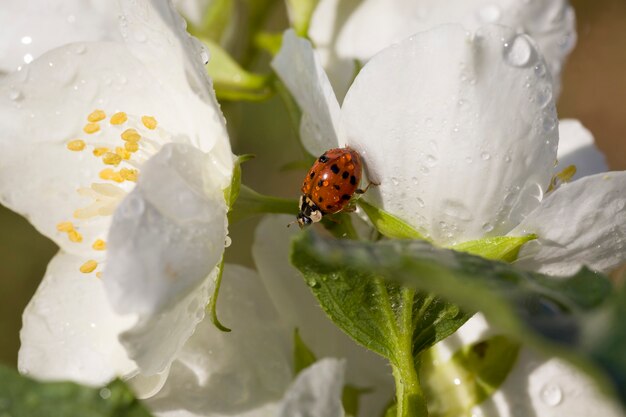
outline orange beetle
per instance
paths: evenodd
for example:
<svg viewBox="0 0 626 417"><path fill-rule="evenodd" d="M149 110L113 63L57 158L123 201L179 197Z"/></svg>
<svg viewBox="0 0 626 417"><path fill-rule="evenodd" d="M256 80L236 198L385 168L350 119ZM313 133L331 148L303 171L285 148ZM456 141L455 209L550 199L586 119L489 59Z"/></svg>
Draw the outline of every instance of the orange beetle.
<svg viewBox="0 0 626 417"><path fill-rule="evenodd" d="M321 220L324 215L337 213L345 209L355 193L360 194L366 191L358 189L362 176L362 163L360 155L353 149L347 147L331 149L319 157L307 174L303 182L299 204L299 213L297 217L297 221L301 228Z"/></svg>

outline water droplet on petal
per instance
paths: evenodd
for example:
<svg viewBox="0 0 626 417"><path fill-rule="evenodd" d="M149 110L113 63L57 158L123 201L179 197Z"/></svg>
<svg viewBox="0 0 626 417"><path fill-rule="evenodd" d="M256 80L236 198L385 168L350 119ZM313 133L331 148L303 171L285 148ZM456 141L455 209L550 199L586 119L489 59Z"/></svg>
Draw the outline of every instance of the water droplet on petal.
<svg viewBox="0 0 626 417"><path fill-rule="evenodd" d="M482 225L482 230L487 233L488 233L494 230L494 225L488 222L487 222Z"/></svg>
<svg viewBox="0 0 626 417"><path fill-rule="evenodd" d="M73 50L75 54L80 55L86 52L86 46L83 44L78 44L76 45L75 45Z"/></svg>
<svg viewBox="0 0 626 417"><path fill-rule="evenodd" d="M225 239L224 245L225 247L229 247L232 243L232 238L231 240L230 236L226 236Z"/></svg>
<svg viewBox="0 0 626 417"><path fill-rule="evenodd" d="M22 92L16 89L11 89L9 90L9 94L8 96L10 100L14 101L18 101L23 97Z"/></svg>
<svg viewBox="0 0 626 417"><path fill-rule="evenodd" d="M486 161L487 159L488 161L491 157L491 156L488 152L484 152L482 153L481 154L481 158Z"/></svg>
<svg viewBox="0 0 626 417"><path fill-rule="evenodd" d="M126 217L135 217L141 215L145 209L145 204L142 198L134 195L128 196L124 205L123 206L123 212Z"/></svg>
<svg viewBox="0 0 626 417"><path fill-rule="evenodd" d="M528 65L533 55L533 49L526 35L518 35L509 43L504 43L504 56L507 63L512 66L521 67Z"/></svg>
<svg viewBox="0 0 626 417"><path fill-rule="evenodd" d="M542 108L544 108L549 104L553 97L552 90L551 86L547 85L543 90L538 93L537 98L537 104Z"/></svg>
<svg viewBox="0 0 626 417"><path fill-rule="evenodd" d="M422 209L425 205L424 201L420 198L417 198L416 202L418 203L419 207L422 207Z"/></svg>
<svg viewBox="0 0 626 417"><path fill-rule="evenodd" d="M394 186L398 186L399 185L399 181L398 178L394 177L392 177L391 180Z"/></svg>
<svg viewBox="0 0 626 417"><path fill-rule="evenodd" d="M102 388L99 392L99 396L103 399L108 399L111 397L111 393L110 389L106 388Z"/></svg>
<svg viewBox="0 0 626 417"><path fill-rule="evenodd" d="M437 163L437 158L433 155L429 155L426 157L426 161L428 165L432 167L436 165Z"/></svg>
<svg viewBox="0 0 626 417"><path fill-rule="evenodd" d="M548 383L541 388L540 395L541 400L547 405L554 406L560 404L563 398L563 394L561 388L557 385L553 383Z"/></svg>

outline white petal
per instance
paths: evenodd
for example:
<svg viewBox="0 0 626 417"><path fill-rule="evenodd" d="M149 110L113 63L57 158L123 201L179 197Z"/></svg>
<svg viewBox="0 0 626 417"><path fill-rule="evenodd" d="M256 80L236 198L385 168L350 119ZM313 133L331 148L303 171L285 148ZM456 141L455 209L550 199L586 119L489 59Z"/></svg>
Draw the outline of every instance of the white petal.
<svg viewBox="0 0 626 417"><path fill-rule="evenodd" d="M116 7L111 5L111 0L72 0L56 1L34 0L3 0L0 12L0 27L2 27L2 37L0 37L0 72L11 72L35 59L45 52L63 45L76 42L121 40L118 28Z"/></svg>
<svg viewBox="0 0 626 417"><path fill-rule="evenodd" d="M485 236L505 234L538 205L551 177L558 141L555 110L549 78L537 75L534 67L544 65L528 38L503 27L487 25L472 36L459 26L449 25L419 34L381 52L362 69L347 95L342 110L348 145L359 151L365 162L369 178L382 184L371 189L366 196L376 204L405 220L439 244L447 244L475 239Z"/></svg>
<svg viewBox="0 0 626 417"><path fill-rule="evenodd" d="M498 24L510 27L520 33L527 33L536 41L548 64L549 69L555 81L555 95L558 95L561 68L566 57L573 48L576 40L574 11L566 0L547 0L536 2L521 2L517 0L391 0L367 0L347 18L335 25L335 31L339 32L336 47L337 55L345 61L359 59L365 62L382 49L413 34L431 29L441 24L458 23L470 30L475 30L486 24ZM319 41L314 35L320 31L314 26L325 19L321 16L317 16L312 21L311 35L314 42ZM329 8L321 8L316 14L328 12Z"/></svg>
<svg viewBox="0 0 626 417"><path fill-rule="evenodd" d="M586 177L562 186L552 193L542 202L541 206L529 215L511 234L535 233L540 237L536 240L528 243L522 247L517 264L522 267L553 275L572 275L583 265L602 272L608 272L626 262L626 172L609 172Z"/></svg>
<svg viewBox="0 0 626 417"><path fill-rule="evenodd" d="M215 0L172 0L177 9L187 20L198 26L201 25L207 9L211 4L215 2Z"/></svg>
<svg viewBox="0 0 626 417"><path fill-rule="evenodd" d="M355 10L361 4L361 0L320 0L311 18L308 35L314 44L322 65L328 75L338 100L342 102L353 79L357 69L355 59L338 57L336 44L341 28Z"/></svg>
<svg viewBox="0 0 626 417"><path fill-rule="evenodd" d="M127 128L145 129L139 117L146 115L157 117L159 128L148 132L149 141L141 141L141 150L129 160L131 168L139 166L166 142L173 140L189 143L211 153L215 176L223 187L228 185L232 171L232 156L222 117L206 76L196 71L192 57L187 57L189 36L172 33L155 23L156 29L162 29L155 41L163 42L156 45L152 41L138 44L136 26L150 25L156 12L148 8L149 14L137 25L131 12L123 20L125 29L136 36L126 36L132 51L121 43L94 43L70 45L49 52L21 70L0 79L0 202L28 217L38 230L50 237L67 252L83 254L91 250L91 245L96 238L103 238L109 223L108 215L95 216L77 222L77 229L84 236L81 244L70 242L66 234L56 231L57 223L77 220L72 217L75 211L93 203L92 198L79 195L76 190L105 182L97 174L107 166L90 152L96 147L114 148L125 145L119 135ZM111 125L108 118L99 123L100 131L92 135L82 132L89 114L96 109L104 109L109 117L119 109L129 114L129 121L121 125ZM77 139L85 140L86 148L79 153L66 149L68 142ZM164 50L169 54L166 63L155 58L160 57ZM132 186L125 182L121 191L128 191ZM201 61L195 49L192 56ZM118 198L108 207L113 210ZM128 166L124 161L119 168Z"/></svg>
<svg viewBox="0 0 626 417"><path fill-rule="evenodd" d="M590 131L583 126L580 121L572 119L560 120L559 127L559 134L558 165L556 169L557 172L571 165L575 165L577 169L574 179L607 171L608 167L604 154L596 147L593 136Z"/></svg>
<svg viewBox="0 0 626 417"><path fill-rule="evenodd" d="M581 372L565 362L556 358L548 359L528 349L522 349L516 364L502 386L491 397L472 410L479 415L506 417L527 417L542 416L565 417L584 417L594 415L605 417L613 417L624 416L617 403L601 394L592 380Z"/></svg>
<svg viewBox="0 0 626 417"><path fill-rule="evenodd" d="M192 332L196 324L202 319L213 281L207 278L222 256L226 234L226 205L221 187L213 181L207 155L189 145L169 144L145 164L137 186L120 205L114 216L109 235L107 261L103 279L107 293L115 310L121 314L137 314L141 317L138 326L124 335L122 340L129 350L130 356L137 361L144 373L161 372Z"/></svg>
<svg viewBox="0 0 626 417"><path fill-rule="evenodd" d="M277 415L283 417L303 416L312 417L340 417L344 416L341 400L344 380L345 362L334 359L328 358L316 363L303 371L296 379L285 396Z"/></svg>
<svg viewBox="0 0 626 417"><path fill-rule="evenodd" d="M272 62L272 66L289 90L298 104L302 112L302 117L300 133L302 142L306 149L313 155L319 155L328 149L336 147L340 141L338 135L339 118L340 112L339 105L326 75L309 41L298 37L293 30L289 30L284 33L281 49Z"/></svg>
<svg viewBox="0 0 626 417"><path fill-rule="evenodd" d="M361 410L369 410L363 415L378 416L382 411L381 407L392 397L393 384L387 363L384 359L358 345L330 321L321 308L300 273L289 262L290 246L291 238L298 232L293 228L284 227L293 219L288 216L266 216L257 227L253 249L254 260L262 280L280 315L291 332L297 327L304 341L319 358L326 357L346 358L347 364L347 382L358 387L375 389L372 393L362 397Z"/></svg>
<svg viewBox="0 0 626 417"><path fill-rule="evenodd" d="M172 365L168 380L160 393L148 402L148 406L158 415L169 416L182 416L193 415L210 416L237 415L247 416L276 415L268 412L275 409L274 403L281 398L292 377L291 362L290 334L283 327L257 275L252 271L236 265L226 265L218 305L218 314L221 321L233 330L228 333L220 331L207 319L200 323L196 332L184 347Z"/></svg>
<svg viewBox="0 0 626 417"><path fill-rule="evenodd" d="M118 334L130 326L135 320L119 316L112 311L106 298L101 280L93 274L84 274L79 272L79 267L86 259L60 252L55 256L49 265L44 279L23 314L23 326L20 334L21 344L18 360L20 372L45 380L72 380L87 384L102 385L117 376L125 376L135 371L136 366L127 356L117 339Z"/></svg>

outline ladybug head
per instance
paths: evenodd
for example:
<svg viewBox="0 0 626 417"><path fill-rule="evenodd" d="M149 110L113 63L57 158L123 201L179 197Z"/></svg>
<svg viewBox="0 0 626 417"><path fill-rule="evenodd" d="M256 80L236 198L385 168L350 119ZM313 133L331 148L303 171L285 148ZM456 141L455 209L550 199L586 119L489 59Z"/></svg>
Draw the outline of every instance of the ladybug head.
<svg viewBox="0 0 626 417"><path fill-rule="evenodd" d="M302 196L299 203L299 212L297 216L297 221L301 229L313 223L321 221L323 215L319 208L312 202L309 198Z"/></svg>

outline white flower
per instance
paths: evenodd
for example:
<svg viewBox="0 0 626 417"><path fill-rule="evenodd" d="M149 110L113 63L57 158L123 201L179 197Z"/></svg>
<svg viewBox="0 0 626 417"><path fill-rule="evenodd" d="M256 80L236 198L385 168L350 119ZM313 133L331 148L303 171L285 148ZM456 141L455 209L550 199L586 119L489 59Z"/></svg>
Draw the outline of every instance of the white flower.
<svg viewBox="0 0 626 417"><path fill-rule="evenodd" d="M617 172L588 176L547 193L557 157L558 132L551 85L544 62L527 36L501 26L486 26L471 34L456 25L446 25L414 36L378 53L359 73L340 108L318 59L307 41L299 39L290 31L285 34L282 48L272 64L304 112L301 133L304 144L313 155L330 148L349 145L363 156L369 178L381 184L365 195L372 203L403 219L437 244L444 246L490 236L536 233L539 239L521 251L519 265L551 273L568 273L585 264L592 268L607 272L625 260L626 216L626 172ZM568 394L553 415L572 415L573 410L607 409L606 415L619 415L600 401ZM579 390L582 376L564 378L562 389L568 392ZM515 405L507 395L497 406L499 415L508 415ZM553 376L554 368L538 366L541 382ZM575 123L562 133L586 135ZM530 374L522 365L512 373ZM475 338L478 333L468 327L466 332Z"/></svg>
<svg viewBox="0 0 626 417"><path fill-rule="evenodd" d="M117 375L132 379L140 395L149 395L159 387L174 357L202 319L213 283L214 270L222 255L227 231L226 206L223 190L229 186L234 163L223 119L202 63L202 49L185 32L183 22L166 0L121 1L115 12L120 16L116 42L79 42L54 49L0 79L0 202L27 217L39 231L55 241L61 249L49 266L43 281L24 314L19 369L44 379L71 379L90 384L102 384ZM74 16L80 22L80 7Z"/></svg>
<svg viewBox="0 0 626 417"><path fill-rule="evenodd" d="M293 367L292 340L293 329L286 326L259 277L254 271L239 266L226 264L220 295L220 318L234 329L229 333L222 332L206 319L198 325L197 330L181 351L172 365L169 377L163 388L157 395L145 403L159 417L212 417L233 415L250 417L306 415L324 417L342 417L341 395L343 387L344 361L326 358L303 370L292 384Z"/></svg>
<svg viewBox="0 0 626 417"><path fill-rule="evenodd" d="M498 24L510 27L518 33L525 33L533 38L546 60L547 66L554 79L554 93L556 97L560 88L560 74L565 59L574 46L576 39L574 10L566 0L521 1L515 0L363 0L321 0L312 17L309 34L321 54L323 66L327 69L340 98L344 95L353 77L355 60L366 62L382 49L415 33L427 30L441 24L457 23L472 31L486 24Z"/></svg>

